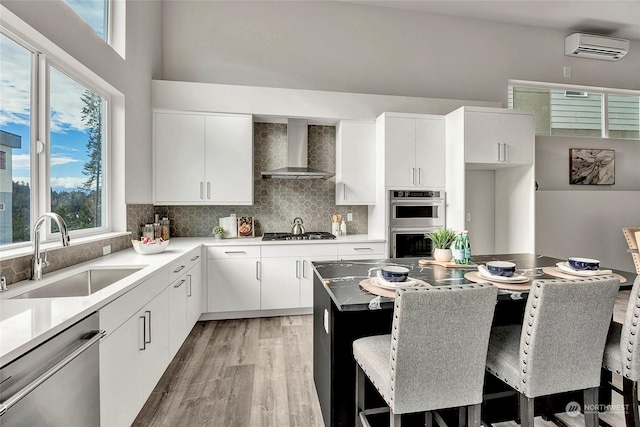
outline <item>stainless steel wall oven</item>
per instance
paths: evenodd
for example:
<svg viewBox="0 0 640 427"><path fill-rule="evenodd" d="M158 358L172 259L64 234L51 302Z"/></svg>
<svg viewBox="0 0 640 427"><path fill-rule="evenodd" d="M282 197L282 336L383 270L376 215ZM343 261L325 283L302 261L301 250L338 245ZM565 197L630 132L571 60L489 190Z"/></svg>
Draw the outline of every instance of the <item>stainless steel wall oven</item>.
<svg viewBox="0 0 640 427"><path fill-rule="evenodd" d="M413 257L431 257L433 248L431 240L425 238L425 234L445 226L445 208L444 191L410 191L390 190L389 195L390 214L389 219L389 234L390 256L394 258Z"/></svg>

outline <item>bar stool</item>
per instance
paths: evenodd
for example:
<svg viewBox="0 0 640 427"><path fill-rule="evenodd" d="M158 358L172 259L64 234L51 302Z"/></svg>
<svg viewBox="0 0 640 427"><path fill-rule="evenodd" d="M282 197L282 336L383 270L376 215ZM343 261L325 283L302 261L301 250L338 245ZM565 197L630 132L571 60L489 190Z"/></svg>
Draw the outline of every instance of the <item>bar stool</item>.
<svg viewBox="0 0 640 427"><path fill-rule="evenodd" d="M638 237L636 237L640 235L640 227L624 227L622 230L628 245L634 264L637 274L640 274L640 262L639 241Z"/></svg>
<svg viewBox="0 0 640 427"><path fill-rule="evenodd" d="M612 389L622 394L625 407L625 419L627 427L640 427L640 417L638 407L638 381L640 377L640 329L639 325L640 313L640 274L635 280L631 292L623 325L612 321L604 352L603 367L607 370L622 376L623 384L622 390L612 385Z"/></svg>
<svg viewBox="0 0 640 427"><path fill-rule="evenodd" d="M381 410L365 410L364 384L367 376L389 407L391 427L401 427L401 414L427 412L425 419L427 426L431 425L433 417L431 412L439 409L467 407L468 425L479 426L485 363L489 334L496 303L498 289L490 284L473 284L460 286L396 290L392 334L361 338L353 342L353 352L356 363L356 426L369 425L368 416Z"/></svg>
<svg viewBox="0 0 640 427"><path fill-rule="evenodd" d="M496 377L519 393L520 419L522 427L534 427L534 398L572 391L584 390L585 421L586 427L596 427L598 422L597 397L605 342L612 317L614 303L620 281L612 276L574 280L537 280L532 283L525 310L523 325L511 325L492 328L487 358L487 370Z"/></svg>

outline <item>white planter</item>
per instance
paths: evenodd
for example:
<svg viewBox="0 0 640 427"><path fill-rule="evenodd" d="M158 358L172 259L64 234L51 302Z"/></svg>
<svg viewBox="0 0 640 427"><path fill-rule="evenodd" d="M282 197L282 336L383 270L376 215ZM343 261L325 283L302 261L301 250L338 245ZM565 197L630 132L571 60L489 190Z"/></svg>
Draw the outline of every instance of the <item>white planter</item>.
<svg viewBox="0 0 640 427"><path fill-rule="evenodd" d="M452 258L452 253L451 249L440 249L436 248L435 250L434 248L434 259L437 261L447 262L451 260Z"/></svg>

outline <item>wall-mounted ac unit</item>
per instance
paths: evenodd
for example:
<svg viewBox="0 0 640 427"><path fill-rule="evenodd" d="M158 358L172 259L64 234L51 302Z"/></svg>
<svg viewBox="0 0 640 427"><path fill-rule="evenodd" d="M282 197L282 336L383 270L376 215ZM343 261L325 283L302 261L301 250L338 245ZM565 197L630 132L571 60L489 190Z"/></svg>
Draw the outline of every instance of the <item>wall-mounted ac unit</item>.
<svg viewBox="0 0 640 427"><path fill-rule="evenodd" d="M629 49L629 40L581 33L575 33L565 37L565 55L578 57L613 61L621 58L627 54Z"/></svg>

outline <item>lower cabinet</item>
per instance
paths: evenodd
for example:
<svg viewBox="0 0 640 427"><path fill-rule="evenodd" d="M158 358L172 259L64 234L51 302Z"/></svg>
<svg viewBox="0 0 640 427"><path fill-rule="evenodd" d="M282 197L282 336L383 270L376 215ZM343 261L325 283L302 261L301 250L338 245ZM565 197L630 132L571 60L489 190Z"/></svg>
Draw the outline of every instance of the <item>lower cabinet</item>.
<svg viewBox="0 0 640 427"><path fill-rule="evenodd" d="M186 275L183 275L168 286L169 295L169 342L170 358L173 358L186 338L191 328L187 324L187 280Z"/></svg>
<svg viewBox="0 0 640 427"><path fill-rule="evenodd" d="M203 289L202 270L202 263L199 259L200 257L198 254L198 258L195 265L194 265L187 271L186 276L187 280L186 285L187 303L186 307L187 321L187 328L189 332L196 323L204 311Z"/></svg>
<svg viewBox="0 0 640 427"><path fill-rule="evenodd" d="M342 244L338 246L338 260L377 259L385 258L386 243L380 242L373 243L352 243Z"/></svg>
<svg viewBox="0 0 640 427"><path fill-rule="evenodd" d="M216 312L247 311L260 310L261 287L260 276L260 246L231 246L229 247L207 247L207 312Z"/></svg>
<svg viewBox="0 0 640 427"><path fill-rule="evenodd" d="M100 358L101 426L126 426L131 425L169 363L169 290L166 288L105 338L100 345Z"/></svg>

